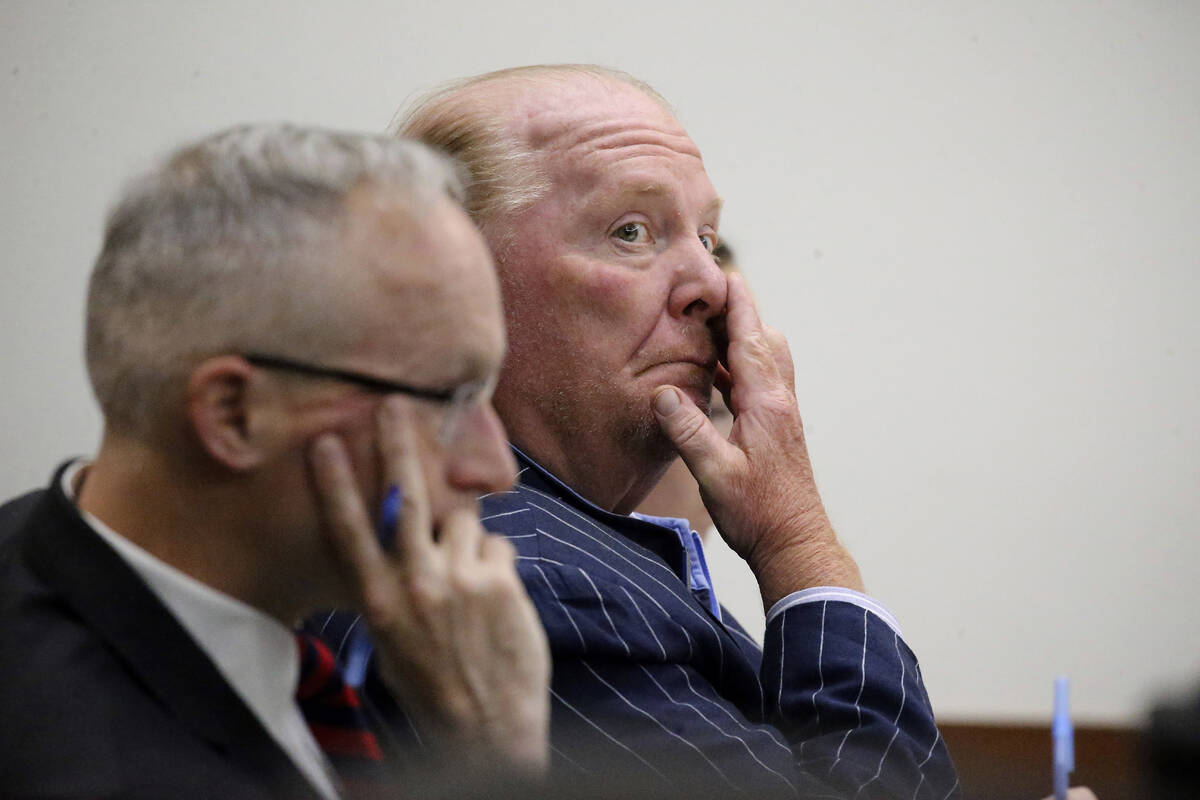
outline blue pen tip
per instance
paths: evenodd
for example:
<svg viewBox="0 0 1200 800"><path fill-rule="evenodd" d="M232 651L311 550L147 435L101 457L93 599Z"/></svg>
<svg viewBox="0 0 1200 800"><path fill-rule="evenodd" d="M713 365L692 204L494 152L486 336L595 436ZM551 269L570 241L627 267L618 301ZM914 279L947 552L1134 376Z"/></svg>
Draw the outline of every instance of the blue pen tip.
<svg viewBox="0 0 1200 800"><path fill-rule="evenodd" d="M1055 798L1064 798L1069 774L1074 769L1073 727L1071 722L1069 702L1069 682L1067 676L1058 676L1055 680L1054 712L1052 722L1052 735L1054 746Z"/></svg>
<svg viewBox="0 0 1200 800"><path fill-rule="evenodd" d="M391 484L388 488L381 503L377 532L377 540L384 551L389 552L393 549L396 533L396 529L403 500L403 494L401 488L398 484Z"/></svg>

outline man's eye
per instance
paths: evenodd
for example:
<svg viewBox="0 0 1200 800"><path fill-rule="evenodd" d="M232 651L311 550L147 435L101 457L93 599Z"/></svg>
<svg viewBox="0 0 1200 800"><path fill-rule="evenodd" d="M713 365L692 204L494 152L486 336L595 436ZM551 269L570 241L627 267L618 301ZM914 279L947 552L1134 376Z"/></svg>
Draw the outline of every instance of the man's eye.
<svg viewBox="0 0 1200 800"><path fill-rule="evenodd" d="M631 222L618 227L615 232L615 236L625 242L634 243L642 239L648 238L648 232L645 224L641 223Z"/></svg>
<svg viewBox="0 0 1200 800"><path fill-rule="evenodd" d="M716 236L712 234L700 234L700 238L709 254L713 253L717 244Z"/></svg>

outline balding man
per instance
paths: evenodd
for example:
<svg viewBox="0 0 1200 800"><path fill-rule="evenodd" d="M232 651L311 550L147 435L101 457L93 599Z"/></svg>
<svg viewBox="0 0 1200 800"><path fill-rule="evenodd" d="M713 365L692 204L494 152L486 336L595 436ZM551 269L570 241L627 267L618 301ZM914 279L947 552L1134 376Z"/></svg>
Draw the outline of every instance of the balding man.
<svg viewBox="0 0 1200 800"><path fill-rule="evenodd" d="M544 635L515 571L512 545L481 530L475 504L480 494L509 488L516 473L489 396L505 347L497 283L485 244L457 201L462 191L453 166L417 143L288 127L242 127L183 148L126 192L109 221L88 298L87 366L106 424L96 459L66 463L47 487L0 509L0 783L7 798L338 798L371 786L392 797L398 787L378 765L391 748L335 673L329 652L293 634L293 625L319 608L337 604L360 609L374 633L379 670L428 746L459 771L500 766L536 771L546 758L548 654Z"/></svg>
<svg viewBox="0 0 1200 800"><path fill-rule="evenodd" d="M739 276L725 277L713 260L721 204L696 147L662 98L645 84L619 72L587 66L517 68L461 81L418 103L398 130L451 152L470 170L467 206L492 248L500 275L510 347L494 398L521 467L518 487L483 500L483 523L517 545L519 569L549 635L553 656L552 743L556 766L582 787L632 775L664 790L941 799L957 795L957 777L938 731L917 665L890 612L864 593L858 567L834 533L815 485L793 386L793 365L783 337L762 323ZM702 567L702 554L690 535L628 516L679 454L696 478L719 532L755 573L769 619L762 650L720 606ZM735 414L731 432L723 437L706 417L714 382Z"/></svg>

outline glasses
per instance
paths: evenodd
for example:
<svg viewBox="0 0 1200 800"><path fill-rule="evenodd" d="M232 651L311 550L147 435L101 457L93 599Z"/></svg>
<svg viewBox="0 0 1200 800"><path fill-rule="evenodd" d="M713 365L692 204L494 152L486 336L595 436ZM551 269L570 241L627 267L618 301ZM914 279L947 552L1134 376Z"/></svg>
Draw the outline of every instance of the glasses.
<svg viewBox="0 0 1200 800"><path fill-rule="evenodd" d="M355 385L368 391L380 394L404 394L446 407L437 437L439 442L445 444L453 440L461 425L462 421L479 402L489 400L494 386L494 378L468 381L450 389L433 389L390 380L354 371L328 367L260 353L251 353L241 355L248 362L261 368L281 370L316 377L336 380Z"/></svg>

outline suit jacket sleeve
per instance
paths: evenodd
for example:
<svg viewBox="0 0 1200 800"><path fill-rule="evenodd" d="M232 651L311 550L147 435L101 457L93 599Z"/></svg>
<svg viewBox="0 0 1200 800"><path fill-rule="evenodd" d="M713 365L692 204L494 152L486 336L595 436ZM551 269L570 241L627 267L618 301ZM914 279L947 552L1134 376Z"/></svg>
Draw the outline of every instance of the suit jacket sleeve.
<svg viewBox="0 0 1200 800"><path fill-rule="evenodd" d="M823 601L794 605L772 620L766 634L761 674L770 722L787 738L802 772L824 776L855 797L915 797L942 798L959 794L957 777L934 718L915 655L892 628L872 612L847 602Z"/></svg>

